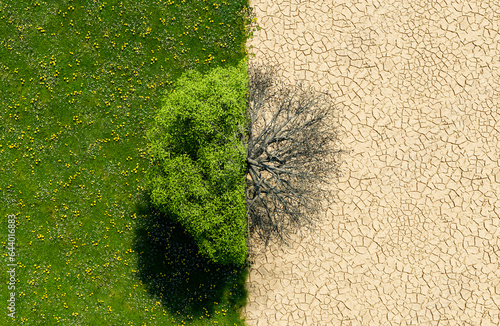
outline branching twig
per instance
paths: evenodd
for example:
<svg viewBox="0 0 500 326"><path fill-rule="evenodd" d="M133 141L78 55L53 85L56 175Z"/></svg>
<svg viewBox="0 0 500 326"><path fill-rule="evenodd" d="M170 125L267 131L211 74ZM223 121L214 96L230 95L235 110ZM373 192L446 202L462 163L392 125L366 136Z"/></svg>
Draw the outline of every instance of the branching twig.
<svg viewBox="0 0 500 326"><path fill-rule="evenodd" d="M247 108L248 127L247 162L250 179L246 193L248 220L251 231L255 232L267 243L274 236L286 243L289 234L296 227L312 225L316 218L316 214L321 206L321 184L330 184L333 178L340 175L339 164L333 156L347 151L334 149L334 144L337 139L337 132L326 120L335 108L321 95L316 95L312 89L305 89L301 83L295 87L285 87L276 80L276 67L270 66L263 67L249 65L249 98Z"/></svg>

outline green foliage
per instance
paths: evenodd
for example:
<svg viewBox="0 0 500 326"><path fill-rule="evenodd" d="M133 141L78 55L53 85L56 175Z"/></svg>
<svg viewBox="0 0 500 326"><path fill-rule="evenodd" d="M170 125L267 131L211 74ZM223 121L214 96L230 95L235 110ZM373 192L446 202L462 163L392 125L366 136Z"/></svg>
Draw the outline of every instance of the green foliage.
<svg viewBox="0 0 500 326"><path fill-rule="evenodd" d="M141 1L131 0L53 1L0 1L0 206L0 238L7 239L7 215L16 213L16 321L3 312L0 316L0 325L209 325L242 325L239 312L233 308L234 295L225 297L217 294L233 287L232 279L225 274L243 275L244 266L227 266L223 273L193 252L176 250L191 244L178 227L172 230L156 220L161 218L141 207L150 207L144 192L146 171L149 163L145 135L161 103L160 99L186 69L207 70L218 65L235 65L245 54L245 19L241 12L249 5L247 0L226 1L178 0ZM182 310L169 303L174 298L184 307L190 303L200 309ZM7 302L10 296L7 286L1 287L0 301ZM1 272L1 284L9 283L9 274ZM7 240L2 240L2 253L7 253Z"/></svg>
<svg viewBox="0 0 500 326"><path fill-rule="evenodd" d="M176 89L168 94L156 118L156 122L148 134L149 148L152 158L152 166L149 175L152 202L175 220L181 223L194 238L202 254L213 261L224 264L243 264L246 257L246 210L244 194L246 167L246 146L244 142L244 129L248 79L246 71L246 60L242 60L237 67L218 67L204 75L194 70L187 71L176 83Z"/></svg>

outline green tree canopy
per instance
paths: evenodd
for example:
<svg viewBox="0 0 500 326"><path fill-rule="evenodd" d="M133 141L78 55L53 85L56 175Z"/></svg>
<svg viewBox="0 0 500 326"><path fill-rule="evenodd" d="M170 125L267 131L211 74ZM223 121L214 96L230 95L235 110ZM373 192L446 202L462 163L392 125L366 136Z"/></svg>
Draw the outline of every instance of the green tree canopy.
<svg viewBox="0 0 500 326"><path fill-rule="evenodd" d="M247 100L248 75L246 69L246 60L242 60L237 67L216 68L205 74L194 71L188 71L176 81L175 90L168 93L148 135L149 150L152 157L152 166L149 173L149 184L153 203L172 218L181 223L197 242L201 253L215 262L226 264L243 264L247 254L246 238L247 234L245 194L246 156L245 131L245 115Z"/></svg>

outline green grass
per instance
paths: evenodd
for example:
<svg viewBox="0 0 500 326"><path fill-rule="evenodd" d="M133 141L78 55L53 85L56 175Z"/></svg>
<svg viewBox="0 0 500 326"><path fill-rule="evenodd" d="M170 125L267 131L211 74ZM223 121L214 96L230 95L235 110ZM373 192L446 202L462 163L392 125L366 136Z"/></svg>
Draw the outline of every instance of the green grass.
<svg viewBox="0 0 500 326"><path fill-rule="evenodd" d="M246 302L245 280L248 272L246 267L213 265L200 256L193 242L182 229L152 208L145 191L145 173L148 167L145 134L161 101L162 95L187 68L204 71L218 65L234 65L246 55L244 45L246 38L244 9L248 7L248 1L169 0L165 1L0 1L0 196L2 200L0 230L4 268L0 274L1 324L32 325L235 325L243 325L239 310ZM7 317L7 218L8 214L17 214L16 238L16 321Z"/></svg>

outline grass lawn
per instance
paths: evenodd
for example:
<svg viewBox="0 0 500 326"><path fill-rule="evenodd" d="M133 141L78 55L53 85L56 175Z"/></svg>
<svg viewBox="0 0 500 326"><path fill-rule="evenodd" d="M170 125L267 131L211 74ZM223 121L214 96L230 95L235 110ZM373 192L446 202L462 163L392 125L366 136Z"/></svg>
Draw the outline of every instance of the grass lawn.
<svg viewBox="0 0 500 326"><path fill-rule="evenodd" d="M243 325L239 310L246 302L245 280L248 272L246 267L213 265L198 255L196 247L180 226L170 222L150 205L145 190L145 172L148 167L145 134L161 101L162 95L186 69L206 70L218 65L233 65L246 56L245 10L248 6L248 0L198 0L48 1L0 0L0 216L0 237L2 256L0 325ZM15 243L15 321L8 316L9 285L8 262L8 214L16 214Z"/></svg>

